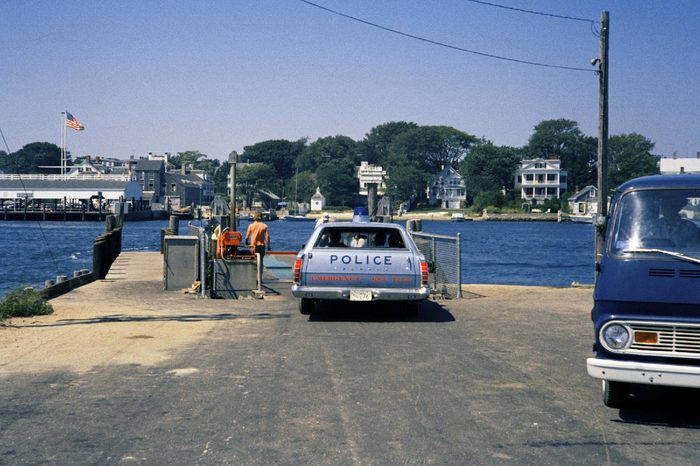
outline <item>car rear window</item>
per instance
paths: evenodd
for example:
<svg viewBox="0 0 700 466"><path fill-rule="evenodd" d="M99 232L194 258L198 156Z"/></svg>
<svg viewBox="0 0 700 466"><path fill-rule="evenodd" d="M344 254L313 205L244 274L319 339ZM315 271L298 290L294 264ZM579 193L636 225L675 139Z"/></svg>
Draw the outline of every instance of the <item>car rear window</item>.
<svg viewBox="0 0 700 466"><path fill-rule="evenodd" d="M318 248L350 248L373 249L406 249L405 243L400 231L392 228L374 228L370 229L354 227L328 227L323 230L314 246Z"/></svg>

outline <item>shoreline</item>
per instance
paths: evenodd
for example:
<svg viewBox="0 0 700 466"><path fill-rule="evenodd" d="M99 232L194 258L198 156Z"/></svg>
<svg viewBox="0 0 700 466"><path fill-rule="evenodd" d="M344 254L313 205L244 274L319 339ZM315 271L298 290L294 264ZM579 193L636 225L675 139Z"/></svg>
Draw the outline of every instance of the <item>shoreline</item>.
<svg viewBox="0 0 700 466"><path fill-rule="evenodd" d="M555 213L488 213L484 215L464 216L464 222L477 221L539 221L558 222L558 215ZM434 212L407 213L400 216L394 216L392 220L396 223L404 222L410 220L446 221L448 222L452 221L451 216L452 212L447 212L438 211ZM349 211L333 212L311 213L306 215L310 218L318 219L325 213L329 214L339 221L347 221L352 219L353 213Z"/></svg>

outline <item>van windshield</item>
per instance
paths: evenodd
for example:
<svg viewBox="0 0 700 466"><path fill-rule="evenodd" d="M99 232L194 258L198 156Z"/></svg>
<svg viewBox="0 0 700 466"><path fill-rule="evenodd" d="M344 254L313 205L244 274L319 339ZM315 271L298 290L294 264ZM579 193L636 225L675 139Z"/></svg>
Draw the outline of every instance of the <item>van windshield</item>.
<svg viewBox="0 0 700 466"><path fill-rule="evenodd" d="M616 210L615 227L612 237L612 252L616 255L624 255L637 252L648 253L652 250L668 251L698 257L700 253L700 189L651 189L630 192L622 196Z"/></svg>

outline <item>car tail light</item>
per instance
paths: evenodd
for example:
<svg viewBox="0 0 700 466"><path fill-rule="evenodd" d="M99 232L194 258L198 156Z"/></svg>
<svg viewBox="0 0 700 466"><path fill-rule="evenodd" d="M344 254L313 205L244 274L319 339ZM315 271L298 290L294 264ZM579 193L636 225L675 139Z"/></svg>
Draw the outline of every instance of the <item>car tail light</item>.
<svg viewBox="0 0 700 466"><path fill-rule="evenodd" d="M420 263L421 275L421 285L425 287L429 286L428 285L428 266L427 262L423 261Z"/></svg>
<svg viewBox="0 0 700 466"><path fill-rule="evenodd" d="M301 275L301 271L303 260L301 259L296 259L295 264L294 262L293 277L293 283L297 285L300 285Z"/></svg>

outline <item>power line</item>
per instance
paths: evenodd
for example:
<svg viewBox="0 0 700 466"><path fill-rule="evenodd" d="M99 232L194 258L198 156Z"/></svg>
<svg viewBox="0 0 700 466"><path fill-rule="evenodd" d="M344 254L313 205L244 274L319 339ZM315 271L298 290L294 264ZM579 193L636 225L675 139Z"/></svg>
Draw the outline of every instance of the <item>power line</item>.
<svg viewBox="0 0 700 466"><path fill-rule="evenodd" d="M470 2L514 11L536 15L569 20L584 22L595 24L595 21L590 19L567 16L559 15L531 10L517 8L484 1L480 0L465 0Z"/></svg>
<svg viewBox="0 0 700 466"><path fill-rule="evenodd" d="M431 44L463 52L477 55L489 58L529 65L567 70L578 71L593 72L591 69L556 65L519 59L502 56L481 52L460 47L422 37L397 30L353 16L325 7L307 0L299 0L309 5L339 16L349 19L389 32Z"/></svg>
<svg viewBox="0 0 700 466"><path fill-rule="evenodd" d="M465 0L470 2L493 7L524 13L548 17L582 22L589 23L592 34L597 37L601 37L597 27L598 22L590 19L554 14L518 8L479 0Z"/></svg>

